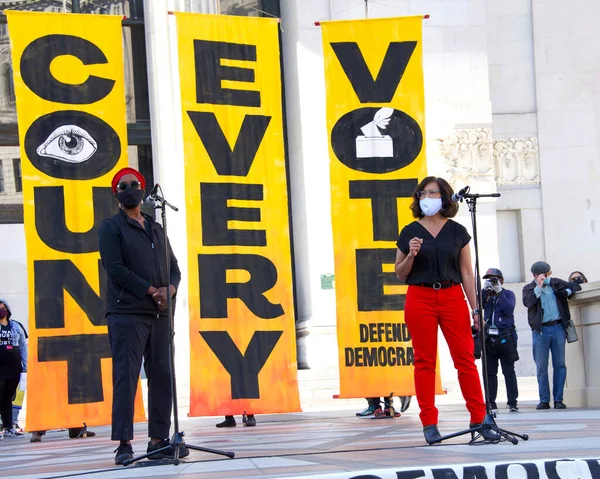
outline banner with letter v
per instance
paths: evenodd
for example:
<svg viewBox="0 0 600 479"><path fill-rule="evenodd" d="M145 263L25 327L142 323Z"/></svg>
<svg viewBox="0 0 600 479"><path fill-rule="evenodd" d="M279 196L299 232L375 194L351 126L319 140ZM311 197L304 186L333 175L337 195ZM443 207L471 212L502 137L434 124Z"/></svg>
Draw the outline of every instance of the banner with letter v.
<svg viewBox="0 0 600 479"><path fill-rule="evenodd" d="M403 315L406 287L396 279L394 271L397 238L401 228L414 220L409 209L418 180L426 176L424 94L422 59L422 16L349 21L321 22L327 98L327 124L329 140L331 194L336 286L337 329L340 372L340 398L414 395L413 367L414 353ZM436 390L442 392L438 373Z"/></svg>
<svg viewBox="0 0 600 479"><path fill-rule="evenodd" d="M191 416L292 412L300 409L297 381L288 188L283 130L281 74L277 19L176 13L182 102L187 208L191 359Z"/></svg>

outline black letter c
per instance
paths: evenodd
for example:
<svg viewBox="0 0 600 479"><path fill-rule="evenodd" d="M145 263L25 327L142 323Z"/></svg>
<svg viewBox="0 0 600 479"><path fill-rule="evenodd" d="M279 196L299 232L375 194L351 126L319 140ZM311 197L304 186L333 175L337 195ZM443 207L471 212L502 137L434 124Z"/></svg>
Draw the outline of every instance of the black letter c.
<svg viewBox="0 0 600 479"><path fill-rule="evenodd" d="M33 92L43 99L54 102L68 104L90 104L105 98L112 90L116 81L89 75L87 80L80 85L66 84L59 81L51 74L50 67L53 60L60 56L67 55L75 56L85 65L105 64L109 62L101 49L89 41L77 36L54 34L39 38L31 42L25 49L21 58L20 69L23 81Z"/></svg>

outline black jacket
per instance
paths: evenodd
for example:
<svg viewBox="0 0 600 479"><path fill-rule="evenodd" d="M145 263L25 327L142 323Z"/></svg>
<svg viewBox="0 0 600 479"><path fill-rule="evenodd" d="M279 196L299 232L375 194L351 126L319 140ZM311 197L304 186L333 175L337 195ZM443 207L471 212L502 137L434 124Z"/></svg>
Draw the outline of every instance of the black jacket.
<svg viewBox="0 0 600 479"><path fill-rule="evenodd" d="M566 328L571 318L568 303L568 299L576 292L581 290L580 284L568 282L557 278L551 278L549 286L553 289L557 302L557 307L563 324ZM532 282L524 286L522 293L522 298L524 306L528 308L528 321L532 331L537 331L541 333L542 329L543 311L541 303L541 299L535 296L534 290L537 285L534 279ZM571 295L568 295L567 289L571 289Z"/></svg>
<svg viewBox="0 0 600 479"><path fill-rule="evenodd" d="M170 284L178 288L181 276L177 261L168 242L170 261L170 281L166 281L165 254L163 228L148 215L144 214L147 230L121 210L116 215L104 220L100 227L98 235L100 256L108 278L107 313L134 314L167 316L167 311L160 311L152 298L147 292L150 286L158 287L166 287Z"/></svg>

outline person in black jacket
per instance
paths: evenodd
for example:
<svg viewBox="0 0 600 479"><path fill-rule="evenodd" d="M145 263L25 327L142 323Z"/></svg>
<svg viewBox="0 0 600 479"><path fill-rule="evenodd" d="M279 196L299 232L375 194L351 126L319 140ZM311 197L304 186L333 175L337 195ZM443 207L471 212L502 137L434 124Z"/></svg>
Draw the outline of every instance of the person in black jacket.
<svg viewBox="0 0 600 479"><path fill-rule="evenodd" d="M102 262L108 277L107 318L109 338L112 352L113 370L112 440L121 442L116 450L115 465L133 457L133 451L130 442L133 436L134 401L143 357L148 383L149 417L148 432L151 439L147 449L148 454L169 444L170 417L172 406L171 375L169 356L171 335L170 322L167 312L167 294L174 298L181 276L177 261L169 244L165 244L162 227L151 217L140 211L145 185L144 177L137 171L131 168L123 168L112 179L112 188L119 203L120 210L117 214L103 221L99 230L99 249ZM148 457L154 459L173 457L172 451L168 450ZM165 247L169 250L170 278L166 278ZM190 452L183 447L179 455L185 458Z"/></svg>
<svg viewBox="0 0 600 479"><path fill-rule="evenodd" d="M498 363L500 362L507 392L507 406L510 412L518 412L517 400L518 396L518 388L514 365L519 358L517 350L517 334L514 321L514 312L516 301L515 293L502 287L504 281L502 272L496 268L490 268L483 277L484 283L483 297L486 340L486 358L489 398L492 410L497 411L497 406L496 402L498 385Z"/></svg>
<svg viewBox="0 0 600 479"><path fill-rule="evenodd" d="M552 272L549 264L540 260L532 265L531 271L535 280L523 287L522 295L523 303L528 310L528 321L532 330L533 340L533 354L537 370L537 376L540 401L536 409L550 409L550 395L548 373L548 365L549 353L552 352L553 376L553 396L555 409L567 409L563 401L563 393L567 371L565 359L566 329L571 318L568 304L568 300L573 293L582 290L579 284L551 277Z"/></svg>

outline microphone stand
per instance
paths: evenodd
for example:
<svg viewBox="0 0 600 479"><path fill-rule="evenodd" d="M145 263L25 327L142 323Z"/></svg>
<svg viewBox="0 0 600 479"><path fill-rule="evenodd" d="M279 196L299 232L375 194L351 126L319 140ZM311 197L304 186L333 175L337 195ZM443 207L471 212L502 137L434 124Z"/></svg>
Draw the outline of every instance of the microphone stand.
<svg viewBox="0 0 600 479"><path fill-rule="evenodd" d="M516 446L519 442L517 438L527 441L530 437L526 434L519 434L500 428L496 423L492 413L491 404L489 397L488 380L487 357L483 313L483 306L481 280L479 265L478 234L477 230L476 213L477 199L487 197L500 197L500 193L486 194L469 194L467 188L464 194L459 193L457 200L461 202L465 200L469 209L472 223L475 257L476 299L477 303L479 334L479 338L481 350L482 369L486 410L486 414L482 423L476 427L471 428L441 437L432 443L433 444L464 435L471 434L472 440L467 444L471 445L488 444L494 444L505 441L510 442ZM491 440L486 439L481 433L491 431L496 433L497 439Z"/></svg>
<svg viewBox="0 0 600 479"><path fill-rule="evenodd" d="M160 190L161 196L157 192L152 195L151 204L154 204L154 209L161 209L161 214L163 233L163 240L165 252L165 272L167 280L167 309L170 325L170 334L169 363L171 374L171 384L174 432L169 445L146 454L123 461L123 467L145 458L170 450L173 452L173 457L152 463L142 463L145 465L158 465L169 464L178 465L180 462L180 451L185 448L235 458L235 452L229 452L186 444L183 438L185 433L179 430L179 424L176 381L175 366L174 325L173 304L170 292L170 256L167 229L166 206L170 208L174 211L178 211L178 208L171 204L162 197L163 193L161 187L157 185Z"/></svg>

